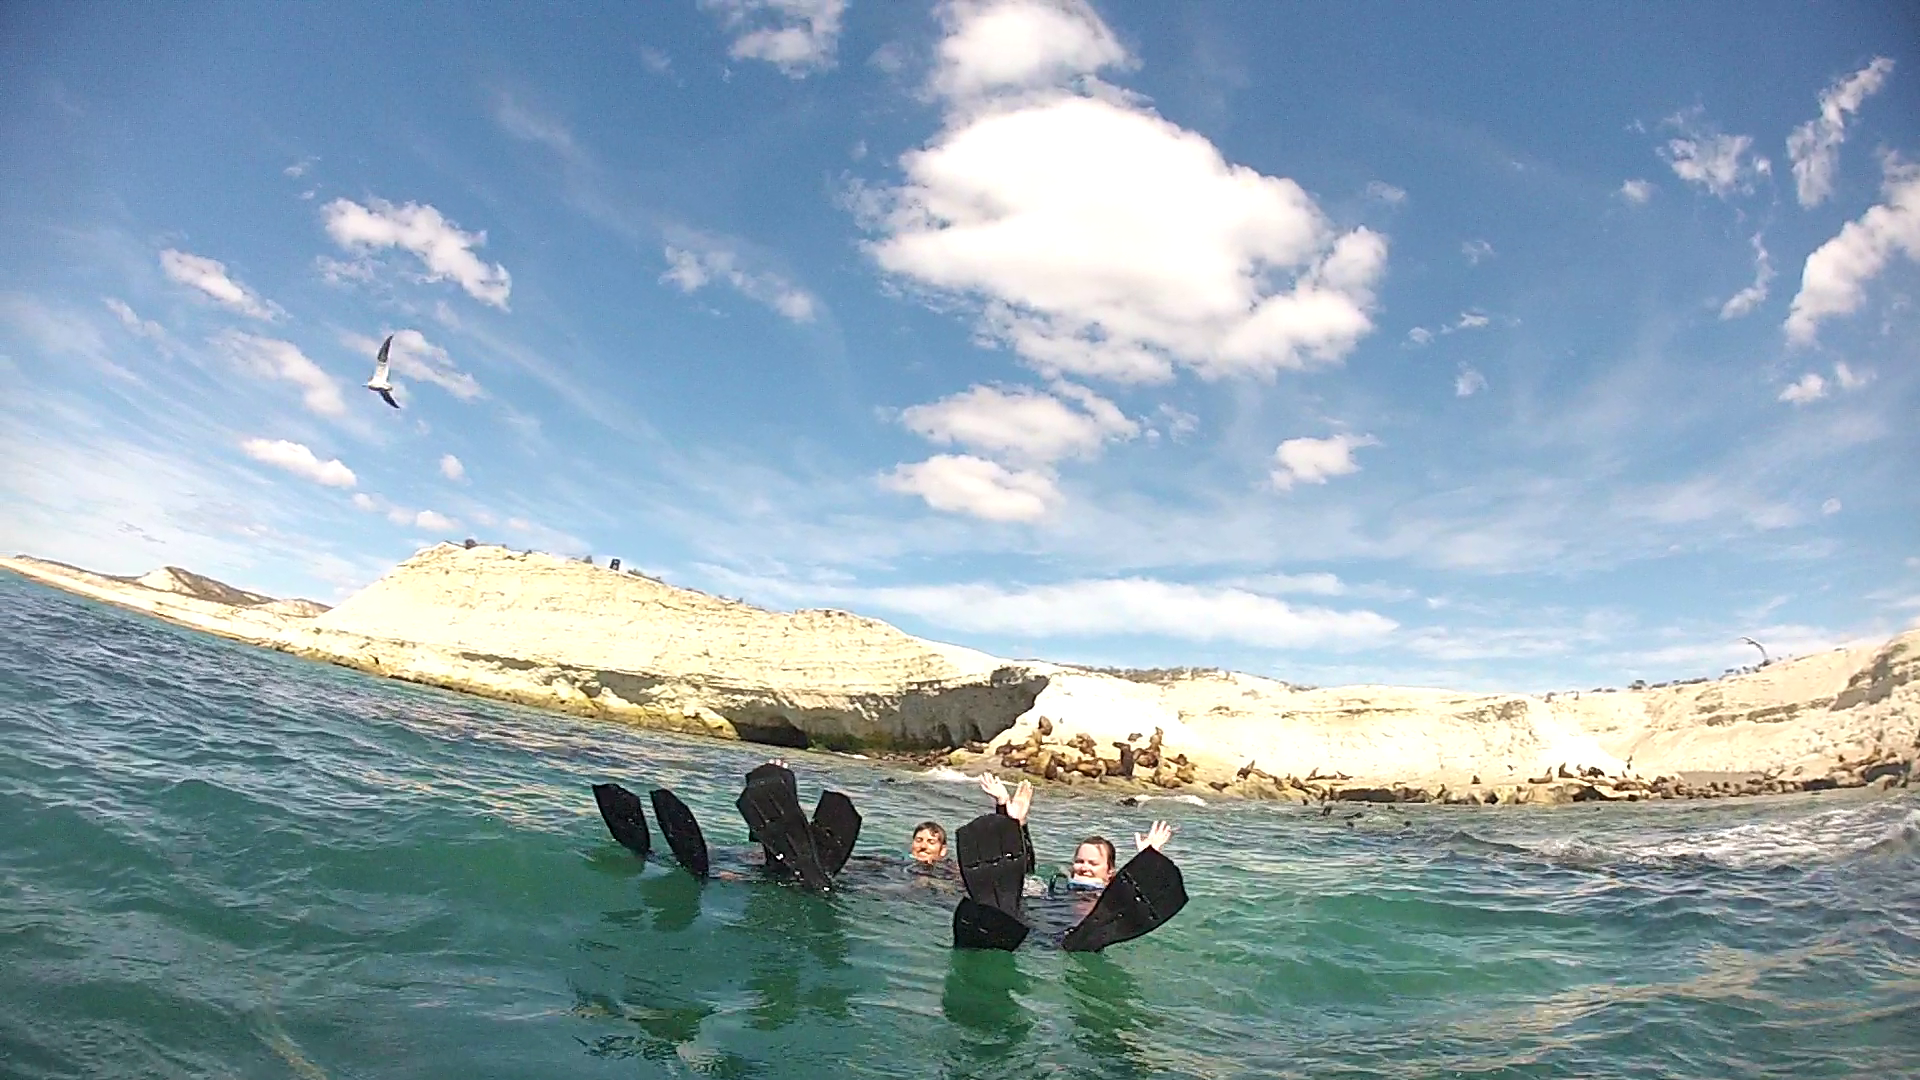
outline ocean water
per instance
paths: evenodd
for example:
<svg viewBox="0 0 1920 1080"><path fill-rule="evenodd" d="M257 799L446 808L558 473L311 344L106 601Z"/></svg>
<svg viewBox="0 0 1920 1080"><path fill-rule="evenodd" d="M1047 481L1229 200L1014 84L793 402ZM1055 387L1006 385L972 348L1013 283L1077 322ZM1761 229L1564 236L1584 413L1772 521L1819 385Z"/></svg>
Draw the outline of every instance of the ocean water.
<svg viewBox="0 0 1920 1080"><path fill-rule="evenodd" d="M762 752L506 707L235 645L57 592L0 574L0 1074L9 1077L1142 1077L1799 1077L1920 1075L1920 799L1840 793L1748 801L1521 808L1378 807L1363 811L1167 801L1124 809L1110 795L1041 793L1032 818L1042 861L1062 861L1087 830L1123 837L1164 815L1192 900L1156 934L1089 957L1031 945L1014 955L957 953L947 946L953 895L871 865L826 898L759 880L698 884L668 864L641 864L606 836L589 789L598 780L675 788L697 812L722 859L746 840L731 799ZM823 784L849 792L865 815L861 854L898 855L921 817L958 825L984 807L980 794L943 771L922 774L825 755L788 753L807 802Z"/></svg>

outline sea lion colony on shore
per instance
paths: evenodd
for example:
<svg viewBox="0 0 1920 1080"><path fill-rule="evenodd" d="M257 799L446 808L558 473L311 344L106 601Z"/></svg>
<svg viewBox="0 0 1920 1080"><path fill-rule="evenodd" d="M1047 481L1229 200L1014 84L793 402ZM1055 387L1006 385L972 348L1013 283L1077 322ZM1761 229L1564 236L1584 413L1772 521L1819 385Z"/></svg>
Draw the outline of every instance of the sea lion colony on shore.
<svg viewBox="0 0 1920 1080"><path fill-rule="evenodd" d="M1387 803L1438 803L1452 805L1545 805L1594 801L1640 801L1658 799L1711 799L1872 787L1878 790L1911 787L1920 768L1920 736L1907 748L1877 745L1856 760L1843 758L1822 776L1775 770L1743 778L1690 782L1681 777L1662 775L1649 779L1629 772L1612 774L1601 768L1565 764L1518 781L1484 783L1477 774L1463 789L1395 784L1388 786L1347 786L1348 774L1277 775L1250 761L1236 772L1234 781L1211 780L1206 786L1219 793L1308 804L1340 801ZM1093 737L1083 732L1065 740L1054 740L1053 722L1043 716L1023 742L1009 740L993 748L979 742L907 757L922 766L960 766L986 759L1040 779L1065 784L1113 781L1178 790L1197 784L1196 769L1184 753L1169 753L1158 727L1141 747L1138 732L1111 744L1117 753L1104 757Z"/></svg>

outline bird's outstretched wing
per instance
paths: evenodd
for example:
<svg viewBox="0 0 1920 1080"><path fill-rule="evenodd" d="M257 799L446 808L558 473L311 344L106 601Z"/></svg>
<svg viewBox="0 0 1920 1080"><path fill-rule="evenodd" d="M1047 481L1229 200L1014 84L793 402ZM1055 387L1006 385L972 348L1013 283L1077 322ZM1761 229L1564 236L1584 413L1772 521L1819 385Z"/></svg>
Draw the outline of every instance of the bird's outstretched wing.
<svg viewBox="0 0 1920 1080"><path fill-rule="evenodd" d="M386 389L379 389L377 392L384 401L395 409L402 408L393 397L390 391Z"/></svg>

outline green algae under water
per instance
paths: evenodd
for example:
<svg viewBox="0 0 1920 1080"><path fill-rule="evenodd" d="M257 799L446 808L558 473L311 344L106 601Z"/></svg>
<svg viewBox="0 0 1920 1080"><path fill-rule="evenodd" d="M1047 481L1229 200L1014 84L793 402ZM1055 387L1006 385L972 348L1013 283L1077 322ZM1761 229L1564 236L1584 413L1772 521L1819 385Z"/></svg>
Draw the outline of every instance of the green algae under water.
<svg viewBox="0 0 1920 1080"><path fill-rule="evenodd" d="M760 881L696 883L669 864L641 865L606 836L589 789L598 780L677 789L720 849L745 842L733 798L760 748L673 738L487 703L234 645L5 576L0 580L0 1073L10 1077L848 1077L1897 1076L1920 1070L1920 799L1847 793L1753 801L1552 808L1373 808L1351 825L1307 807L1160 802L1129 810L1107 795L1044 793L1032 820L1043 861L1063 861L1085 831L1125 837L1156 815L1172 819L1191 904L1160 932L1091 957L1032 945L1013 955L956 953L947 946L952 895L872 873L824 898ZM791 755L806 802L823 785L848 791L865 814L861 854L898 855L921 817L956 826L983 808L980 793L948 776L878 768L830 755Z"/></svg>

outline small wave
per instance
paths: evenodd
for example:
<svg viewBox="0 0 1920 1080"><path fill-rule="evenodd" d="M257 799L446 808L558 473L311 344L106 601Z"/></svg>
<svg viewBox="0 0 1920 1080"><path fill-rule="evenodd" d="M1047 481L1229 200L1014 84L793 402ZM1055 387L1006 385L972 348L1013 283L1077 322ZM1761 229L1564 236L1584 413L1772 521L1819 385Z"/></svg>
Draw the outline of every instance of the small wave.
<svg viewBox="0 0 1920 1080"><path fill-rule="evenodd" d="M942 783L959 783L974 784L979 782L976 776L968 774L947 766L937 766L928 769L918 775L923 778Z"/></svg>

